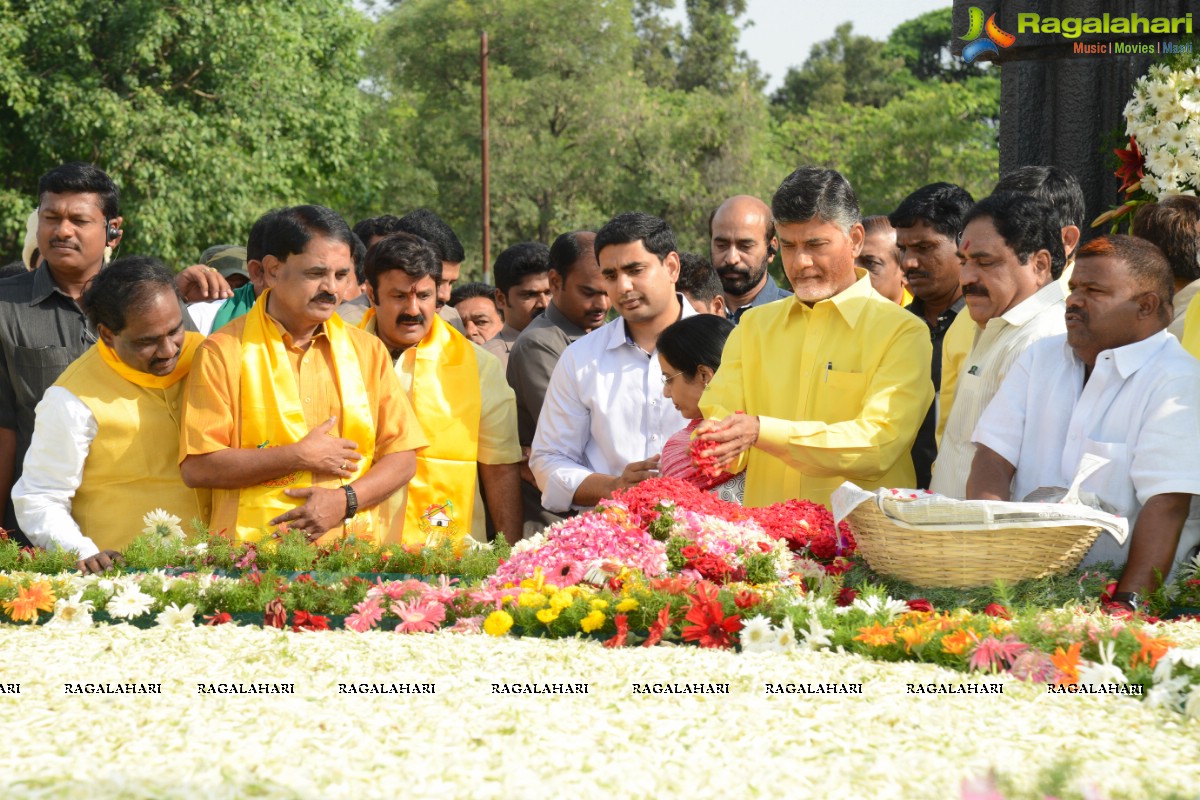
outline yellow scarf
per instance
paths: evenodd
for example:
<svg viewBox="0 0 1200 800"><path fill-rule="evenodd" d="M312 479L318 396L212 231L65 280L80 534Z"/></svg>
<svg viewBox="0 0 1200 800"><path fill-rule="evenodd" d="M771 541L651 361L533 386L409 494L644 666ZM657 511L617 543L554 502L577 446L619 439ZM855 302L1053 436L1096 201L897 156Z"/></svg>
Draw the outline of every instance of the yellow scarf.
<svg viewBox="0 0 1200 800"><path fill-rule="evenodd" d="M135 369L122 361L111 347L106 344L102 339L96 342L96 347L102 360L119 375L130 382L143 388L168 389L188 376L197 347L204 341L204 335L194 332L186 332L176 368L166 376L158 376Z"/></svg>
<svg viewBox="0 0 1200 800"><path fill-rule="evenodd" d="M262 293L247 315L243 333L240 388L241 408L241 448L256 448L294 444L310 433L304 416L294 373L278 325L265 314L269 290ZM342 406L337 422L340 436L356 442L362 457L348 483L362 476L372 465L375 446L375 422L358 359L344 324L336 314L322 324L330 345L334 366L334 375ZM302 498L292 498L282 493L289 488L305 488L314 485L312 472L296 472L240 491L237 525L239 538L256 539L269 529L270 520L307 502ZM376 534L374 515L369 509L356 517L353 534L370 538ZM341 531L340 525L328 532L335 535Z"/></svg>

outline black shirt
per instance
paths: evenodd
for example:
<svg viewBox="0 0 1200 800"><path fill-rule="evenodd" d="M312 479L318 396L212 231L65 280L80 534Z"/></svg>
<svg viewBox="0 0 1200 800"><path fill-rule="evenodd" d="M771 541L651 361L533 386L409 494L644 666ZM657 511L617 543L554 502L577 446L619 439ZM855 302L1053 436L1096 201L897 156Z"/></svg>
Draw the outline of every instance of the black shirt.
<svg viewBox="0 0 1200 800"><path fill-rule="evenodd" d="M935 401L931 406L919 430L911 452L917 479L917 488L928 489L931 479L932 467L937 455L936 433L938 396L940 385L942 361L942 348L945 335L955 318L965 305L965 299L961 297L940 315L932 326L925 317L925 304L920 298L916 298L905 308L920 318L929 327L933 351L931 369L931 376L935 391Z"/></svg>

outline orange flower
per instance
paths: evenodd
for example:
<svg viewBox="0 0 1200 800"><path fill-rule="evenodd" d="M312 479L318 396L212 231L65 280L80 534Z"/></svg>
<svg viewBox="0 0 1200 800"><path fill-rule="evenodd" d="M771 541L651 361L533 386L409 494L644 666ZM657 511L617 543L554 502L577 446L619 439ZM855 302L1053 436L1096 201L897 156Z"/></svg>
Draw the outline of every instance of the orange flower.
<svg viewBox="0 0 1200 800"><path fill-rule="evenodd" d="M949 654L956 655L962 655L976 640L974 633L968 630L960 630L956 632L945 636L941 641L943 651Z"/></svg>
<svg viewBox="0 0 1200 800"><path fill-rule="evenodd" d="M1078 683L1078 674L1080 663L1080 654L1082 643L1077 642L1070 645L1065 653L1061 647L1056 648L1055 654L1050 659L1055 668L1059 671L1060 675L1055 681L1055 685L1074 685Z"/></svg>
<svg viewBox="0 0 1200 800"><path fill-rule="evenodd" d="M18 598L3 603L4 608L13 621L35 621L39 611L52 611L56 600L49 582L42 580L27 586L18 587Z"/></svg>
<svg viewBox="0 0 1200 800"><path fill-rule="evenodd" d="M861 628L858 636L854 637L855 640L863 642L869 646L880 647L896 643L894 634L895 630L895 626L884 626L880 624Z"/></svg>
<svg viewBox="0 0 1200 800"><path fill-rule="evenodd" d="M1176 646L1176 642L1166 639L1153 637L1138 631L1132 631L1142 646L1141 650L1131 658L1131 666L1135 667L1142 661L1146 661L1151 669L1155 668L1159 660L1167 651Z"/></svg>
<svg viewBox="0 0 1200 800"><path fill-rule="evenodd" d="M899 639L904 642L906 652L912 652L913 647L925 644L930 639L930 631L925 625L910 627L900 629L896 634Z"/></svg>

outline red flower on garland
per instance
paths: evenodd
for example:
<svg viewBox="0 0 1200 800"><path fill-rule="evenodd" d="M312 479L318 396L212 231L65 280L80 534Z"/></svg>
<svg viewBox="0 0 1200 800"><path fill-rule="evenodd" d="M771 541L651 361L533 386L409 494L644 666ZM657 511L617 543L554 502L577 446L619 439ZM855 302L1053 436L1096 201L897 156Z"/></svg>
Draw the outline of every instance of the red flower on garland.
<svg viewBox="0 0 1200 800"><path fill-rule="evenodd" d="M848 587L843 587L839 592L836 601L836 605L840 607L846 607L851 605L857 597L858 593L855 589Z"/></svg>
<svg viewBox="0 0 1200 800"><path fill-rule="evenodd" d="M264 625L281 629L285 628L287 624L287 611L281 599L277 597L267 603L264 612Z"/></svg>
<svg viewBox="0 0 1200 800"><path fill-rule="evenodd" d="M716 443L697 438L690 441L689 448L689 453L693 465L700 474L709 478L715 478L723 473L723 464L712 453L717 447Z"/></svg>
<svg viewBox="0 0 1200 800"><path fill-rule="evenodd" d="M602 644L608 648L617 648L626 646L626 641L628 633L627 614L617 614L614 619L616 627L616 634Z"/></svg>
<svg viewBox="0 0 1200 800"><path fill-rule="evenodd" d="M907 605L910 611L919 612L933 612L933 607L931 602L923 598L918 598L916 599L908 600Z"/></svg>
<svg viewBox="0 0 1200 800"><path fill-rule="evenodd" d="M671 607L669 603L665 608L661 610L654 623L650 626L647 639L643 643L642 647L650 647L659 643L668 628L670 624L670 615Z"/></svg>
<svg viewBox="0 0 1200 800"><path fill-rule="evenodd" d="M990 616L1007 620L1011 620L1011 612L1004 606L997 603L989 603L984 610L984 614Z"/></svg>
<svg viewBox="0 0 1200 800"><path fill-rule="evenodd" d="M762 601L762 597L750 589L744 589L735 598L735 605L740 609L744 610L752 607Z"/></svg>
<svg viewBox="0 0 1200 800"><path fill-rule="evenodd" d="M324 616L309 613L303 610L296 610L293 617L292 631L296 632L305 631L321 631L328 630L328 626L329 618Z"/></svg>
<svg viewBox="0 0 1200 800"><path fill-rule="evenodd" d="M716 587L712 588L711 595L701 584L692 600L692 604L684 618L693 625L683 627L683 640L698 642L702 648L729 648L734 641L731 635L741 630L743 626L740 618L736 614L725 618L723 609L717 598L718 594Z"/></svg>
<svg viewBox="0 0 1200 800"><path fill-rule="evenodd" d="M1121 160L1121 166L1116 170L1115 175L1122 180L1120 191L1130 194L1138 189L1141 181L1144 177L1145 160L1134 137L1130 136L1128 149L1114 149L1114 154Z"/></svg>
<svg viewBox="0 0 1200 800"><path fill-rule="evenodd" d="M687 561L692 561L702 554L702 551L700 547L694 544L689 544L680 549L680 555Z"/></svg>
<svg viewBox="0 0 1200 800"><path fill-rule="evenodd" d="M228 623L232 621L232 616L228 612L218 611L212 615L203 617L207 626L214 626Z"/></svg>

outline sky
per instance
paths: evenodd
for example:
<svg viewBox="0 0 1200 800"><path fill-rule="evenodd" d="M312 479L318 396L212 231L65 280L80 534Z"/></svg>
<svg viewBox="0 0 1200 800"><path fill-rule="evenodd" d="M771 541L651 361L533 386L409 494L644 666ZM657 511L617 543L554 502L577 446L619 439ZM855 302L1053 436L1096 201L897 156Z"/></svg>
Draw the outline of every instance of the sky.
<svg viewBox="0 0 1200 800"><path fill-rule="evenodd" d="M747 13L742 21L753 21L752 25L742 31L741 48L757 61L762 71L769 76L768 93L778 87L790 66L800 66L806 59L813 44L832 37L837 26L846 21L852 21L854 32L882 40L899 24L929 11L952 6L951 0L748 0ZM682 0L677 0L673 19L685 19Z"/></svg>

